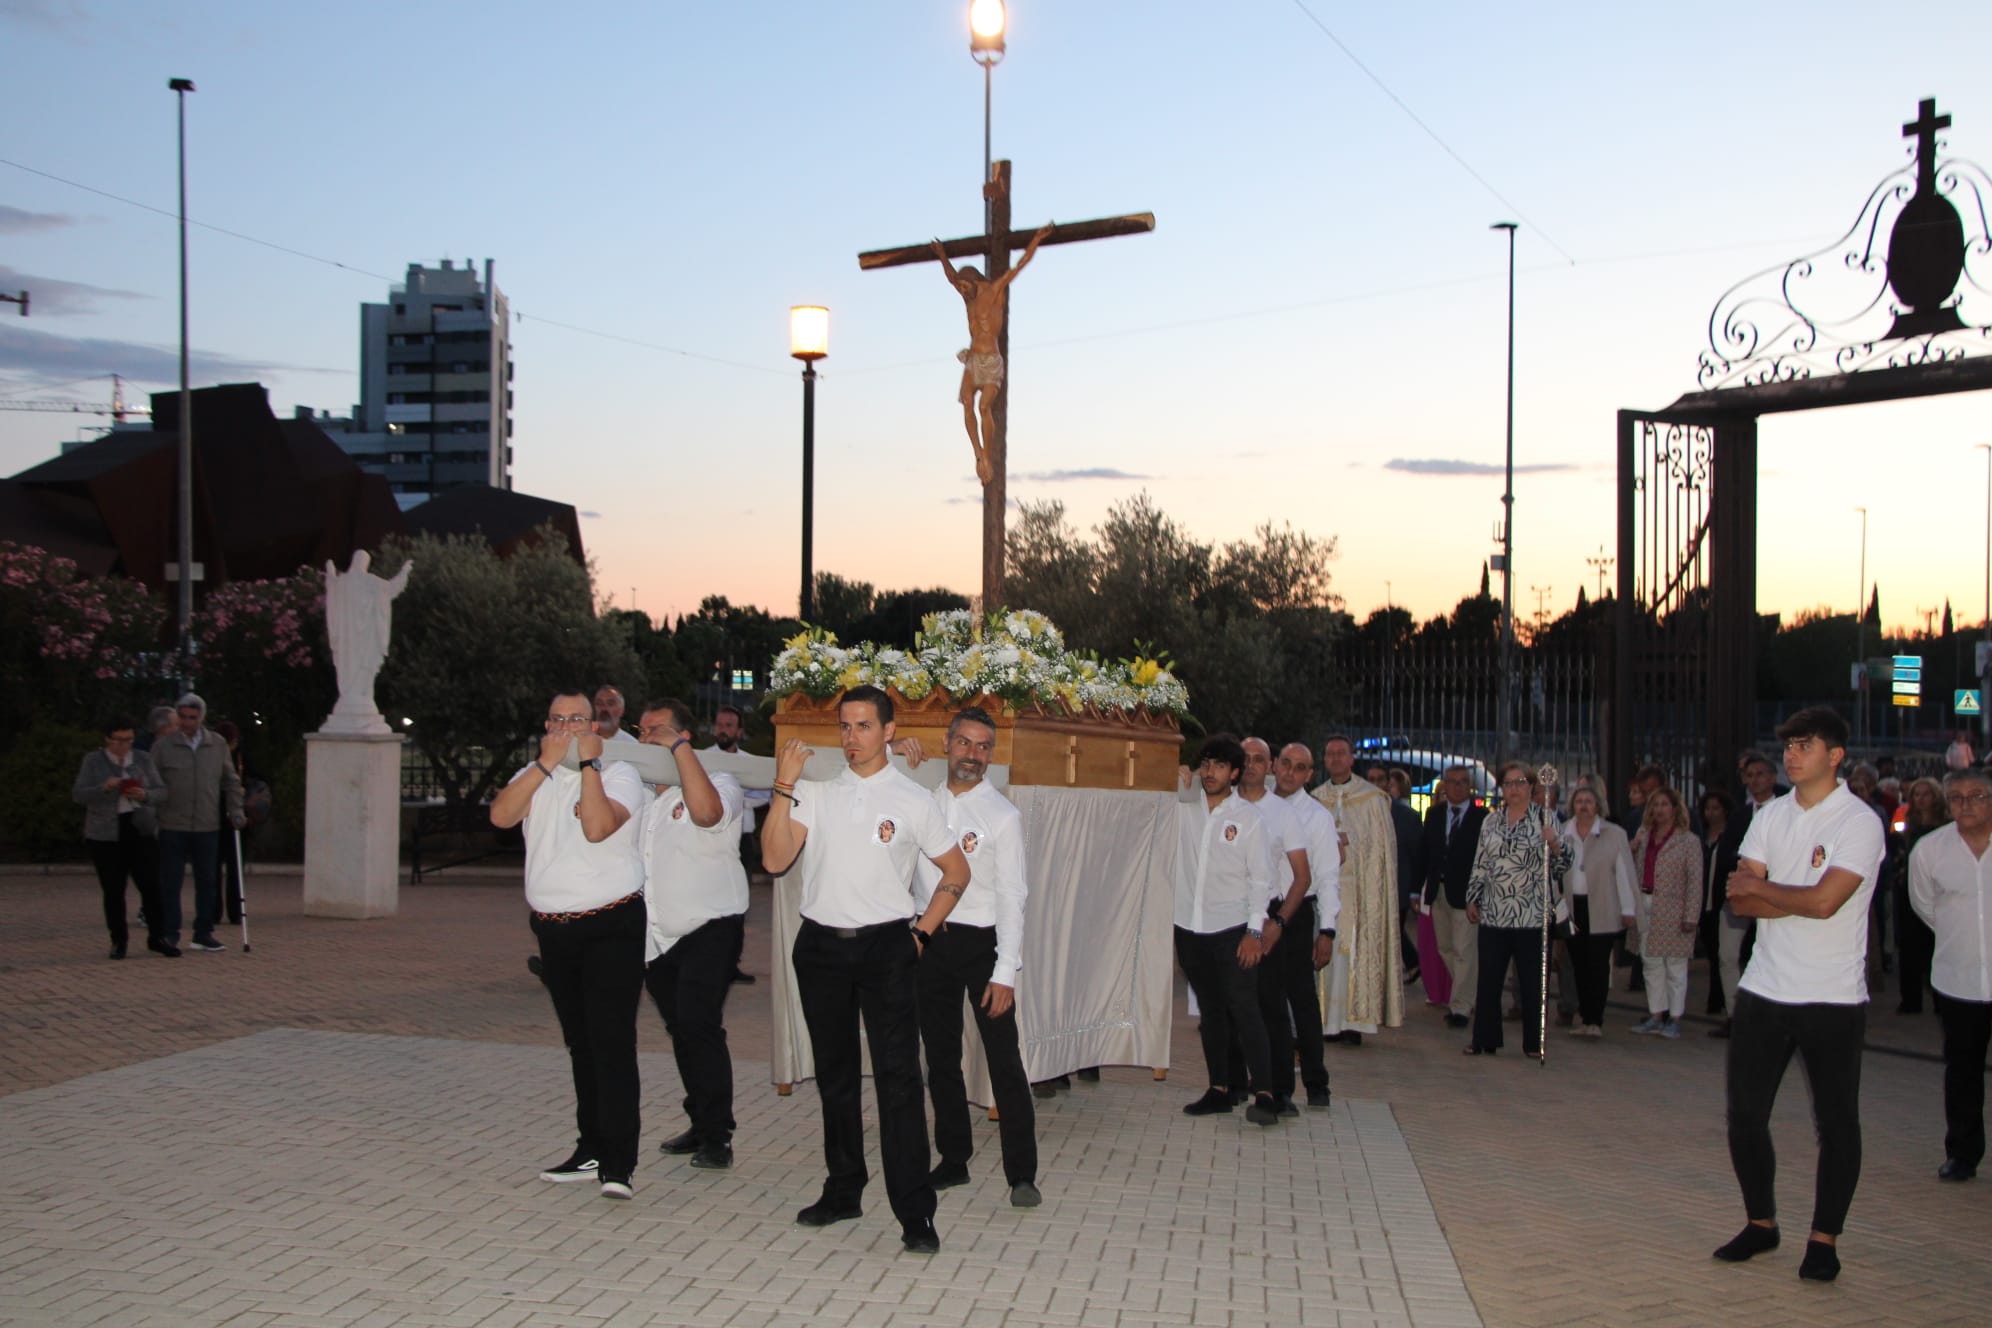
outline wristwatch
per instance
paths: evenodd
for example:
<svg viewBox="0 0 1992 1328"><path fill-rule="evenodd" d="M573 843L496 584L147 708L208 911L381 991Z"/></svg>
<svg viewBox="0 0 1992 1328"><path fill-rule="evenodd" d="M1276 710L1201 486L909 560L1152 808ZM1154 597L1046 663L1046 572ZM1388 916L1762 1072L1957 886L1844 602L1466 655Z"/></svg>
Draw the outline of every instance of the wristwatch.
<svg viewBox="0 0 1992 1328"><path fill-rule="evenodd" d="M592 769L599 774L603 772L603 762L598 758L590 758L579 762L579 768L584 770Z"/></svg>

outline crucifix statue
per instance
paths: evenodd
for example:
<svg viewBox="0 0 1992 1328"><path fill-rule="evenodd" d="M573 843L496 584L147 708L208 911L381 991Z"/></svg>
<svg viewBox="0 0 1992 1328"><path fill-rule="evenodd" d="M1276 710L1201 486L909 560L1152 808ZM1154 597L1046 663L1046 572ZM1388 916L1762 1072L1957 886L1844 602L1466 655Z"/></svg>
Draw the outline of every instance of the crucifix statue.
<svg viewBox="0 0 1992 1328"><path fill-rule="evenodd" d="M1007 498L1006 483L1008 372L1008 286L1040 246L1153 232L1154 215L1147 213L1044 226L1034 231L1012 231L1010 200L1011 162L999 159L983 189L989 220L986 235L860 253L861 270L939 260L967 307L971 346L960 354L964 369L959 395L984 492L982 606L985 613L1002 606ZM986 270L953 267L952 258L984 257ZM1026 251L1013 269L1011 253L1020 247Z"/></svg>
<svg viewBox="0 0 1992 1328"><path fill-rule="evenodd" d="M978 479L985 487L991 482L993 471L984 439L995 436L995 406L1004 382L1005 351L1000 347L1007 329L1007 286L1023 271L1054 226L1046 225L1035 233L1016 266L991 280L971 265L957 271L938 237L932 246L951 283L965 302L971 345L956 356L965 365L959 393L966 428L974 452Z"/></svg>

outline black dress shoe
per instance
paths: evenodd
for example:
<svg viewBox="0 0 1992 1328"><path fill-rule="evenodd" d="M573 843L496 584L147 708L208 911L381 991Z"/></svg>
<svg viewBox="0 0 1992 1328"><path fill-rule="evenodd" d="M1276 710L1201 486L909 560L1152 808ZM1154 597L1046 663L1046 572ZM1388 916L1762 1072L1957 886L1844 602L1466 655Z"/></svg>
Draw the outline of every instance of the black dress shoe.
<svg viewBox="0 0 1992 1328"><path fill-rule="evenodd" d="M796 1220L797 1224L806 1227L825 1227L838 1222L856 1219L862 1217L862 1208L856 1203L841 1203L824 1198L798 1212Z"/></svg>
<svg viewBox="0 0 1992 1328"><path fill-rule="evenodd" d="M756 981L756 976L736 968L730 978L730 983L741 985L753 985Z"/></svg>
<svg viewBox="0 0 1992 1328"><path fill-rule="evenodd" d="M1328 1109L1331 1105L1331 1097L1330 1090L1326 1088L1309 1088L1307 1092L1307 1106L1312 1109Z"/></svg>
<svg viewBox="0 0 1992 1328"><path fill-rule="evenodd" d="M178 946L169 942L162 941L151 948L163 957L171 959L181 957L182 952Z"/></svg>
<svg viewBox="0 0 1992 1328"><path fill-rule="evenodd" d="M1938 1172L1938 1178L1945 1181L1960 1182L1974 1179L1976 1172L1976 1165L1964 1163L1955 1159L1947 1159L1941 1166Z"/></svg>
<svg viewBox="0 0 1992 1328"><path fill-rule="evenodd" d="M902 1244L908 1252L924 1254L938 1253L940 1246L940 1239L937 1231L931 1221L924 1221L916 1224L905 1225L902 1230Z"/></svg>
<svg viewBox="0 0 1992 1328"><path fill-rule="evenodd" d="M956 1187L968 1184L971 1178L966 1165L959 1162L950 1162L944 1160L930 1172L930 1185L937 1190Z"/></svg>
<svg viewBox="0 0 1992 1328"><path fill-rule="evenodd" d="M1297 1117L1300 1113L1291 1096L1276 1097L1275 1102L1278 1114L1282 1117Z"/></svg>
<svg viewBox="0 0 1992 1328"><path fill-rule="evenodd" d="M659 1146L660 1152L669 1156L684 1156L696 1153L700 1146L700 1142L693 1131L688 1131L662 1141Z"/></svg>
<svg viewBox="0 0 1992 1328"><path fill-rule="evenodd" d="M127 954L127 946L125 942L118 942L113 944L109 952L108 958L112 960L123 960Z"/></svg>
<svg viewBox="0 0 1992 1328"><path fill-rule="evenodd" d="M693 1168L711 1170L730 1169L733 1158L733 1151L730 1144L719 1142L707 1142L699 1145L691 1157L690 1164Z"/></svg>
<svg viewBox="0 0 1992 1328"><path fill-rule="evenodd" d="M1212 1088L1199 1098L1182 1108L1185 1115L1199 1116L1228 1113L1234 1110L1236 1105L1229 1094L1222 1089Z"/></svg>
<svg viewBox="0 0 1992 1328"><path fill-rule="evenodd" d="M1359 1047L1363 1044L1363 1034L1355 1030L1345 1030L1340 1036L1343 1043L1347 1045Z"/></svg>
<svg viewBox="0 0 1992 1328"><path fill-rule="evenodd" d="M1031 1084L1033 1096L1041 1100L1056 1097L1056 1085L1051 1081L1041 1081Z"/></svg>
<svg viewBox="0 0 1992 1328"><path fill-rule="evenodd" d="M1100 1070L1098 1066L1082 1068L1077 1071L1077 1078L1082 1082L1096 1083L1100 1082Z"/></svg>
<svg viewBox="0 0 1992 1328"><path fill-rule="evenodd" d="M1445 1025L1454 1028L1463 1028L1469 1026L1471 1021L1468 1016L1450 1012L1445 1015Z"/></svg>

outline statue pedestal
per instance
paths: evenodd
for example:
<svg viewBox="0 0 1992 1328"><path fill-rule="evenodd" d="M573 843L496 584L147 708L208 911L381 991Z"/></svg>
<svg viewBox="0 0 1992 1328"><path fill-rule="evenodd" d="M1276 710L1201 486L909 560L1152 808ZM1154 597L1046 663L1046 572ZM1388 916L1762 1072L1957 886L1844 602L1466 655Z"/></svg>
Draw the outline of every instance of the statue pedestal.
<svg viewBox="0 0 1992 1328"><path fill-rule="evenodd" d="M307 735L307 770L303 905L308 916L360 919L395 915L398 908L401 756L405 738L396 734L345 734L322 732Z"/></svg>

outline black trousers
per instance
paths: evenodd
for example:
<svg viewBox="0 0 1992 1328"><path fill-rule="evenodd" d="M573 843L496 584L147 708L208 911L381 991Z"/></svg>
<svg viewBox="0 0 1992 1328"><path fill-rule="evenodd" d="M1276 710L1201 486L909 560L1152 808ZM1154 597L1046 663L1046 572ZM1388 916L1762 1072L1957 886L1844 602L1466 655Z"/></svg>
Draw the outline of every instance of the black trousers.
<svg viewBox="0 0 1992 1328"><path fill-rule="evenodd" d="M1867 1005L1785 1004L1741 990L1732 1004L1731 1038L1727 1056L1727 1130L1732 1163L1750 1220L1771 1220L1777 1216L1774 1188L1776 1165L1769 1123L1778 1088L1794 1052L1801 1056L1812 1097L1815 1128L1819 1144L1812 1229L1832 1236L1840 1233L1858 1181L1863 1153L1857 1101Z"/></svg>
<svg viewBox="0 0 1992 1328"><path fill-rule="evenodd" d="M966 1165L974 1150L963 1070L963 998L972 1002L975 1021L986 1057L997 1111L1005 1177L1010 1186L1035 1181L1037 1170L1034 1111L1030 1083L1022 1062L1015 1004L1000 1017L992 1017L981 1005L996 962L995 928L949 924L942 927L921 957L917 973L919 1026L926 1053L928 1089L933 1108L935 1149L943 1161Z"/></svg>
<svg viewBox="0 0 1992 1328"><path fill-rule="evenodd" d="M695 1137L702 1143L728 1144L735 1128L733 1072L723 1014L744 922L744 914L712 919L681 939L646 967L644 983L672 1040L675 1063L686 1092L684 1105Z"/></svg>
<svg viewBox="0 0 1992 1328"><path fill-rule="evenodd" d="M1243 924L1220 932L1198 933L1178 926L1174 931L1176 955L1192 991L1196 994L1200 1011L1200 1038L1211 1085L1271 1093L1267 1034L1258 999L1256 972L1238 965L1238 948L1248 931ZM1246 1083L1233 1083L1228 1058L1234 1039L1242 1055L1246 1072Z"/></svg>
<svg viewBox="0 0 1992 1328"><path fill-rule="evenodd" d="M1976 1168L1985 1153L1984 1092L1986 1056L1992 1040L1992 1003L1965 1001L1942 995L1937 1002L1944 1029L1946 1157Z"/></svg>
<svg viewBox="0 0 1992 1328"><path fill-rule="evenodd" d="M1586 1025L1600 1026L1610 987L1612 951L1620 933L1593 934L1589 930L1589 896L1572 896L1574 933L1566 942L1575 974L1577 1004L1580 1022Z"/></svg>
<svg viewBox="0 0 1992 1328"><path fill-rule="evenodd" d="M129 940L125 888L128 879L137 889L150 937L158 937L161 920L158 862L155 841L135 829L135 812L118 816L118 839L113 841L86 840L101 888L105 922L113 945L126 946Z"/></svg>
<svg viewBox="0 0 1992 1328"><path fill-rule="evenodd" d="M916 981L917 947L905 920L884 923L845 937L804 917L791 953L814 1060L822 1113L827 1176L821 1197L834 1203L857 1205L867 1183L861 1105L860 1023L869 1047L878 1109L881 1157L888 1200L902 1226L932 1220L937 1201L929 1178L931 1161L920 1068Z"/></svg>
<svg viewBox="0 0 1992 1328"><path fill-rule="evenodd" d="M532 915L532 928L539 942L543 983L550 994L570 1057L576 1104L578 1150L597 1159L603 1176L631 1177L637 1160L640 1127L636 1019L644 983L643 953L647 920L643 898L639 895L604 911L568 921L556 921L539 914Z"/></svg>
<svg viewBox="0 0 1992 1328"><path fill-rule="evenodd" d="M1327 1091L1329 1078L1323 1052L1322 1022L1312 956L1317 930L1315 900L1305 898L1291 925L1280 928L1278 941L1256 968L1258 998L1267 1039L1270 1091L1278 1098L1292 1098L1295 1090L1295 1052L1298 1048L1301 1081L1307 1089ZM1228 1058L1228 1083L1242 1084L1247 1077L1240 1041L1233 1039Z"/></svg>
<svg viewBox="0 0 1992 1328"><path fill-rule="evenodd" d="M1915 911L1905 883L1895 891L1894 906L1896 916L1899 960L1900 1005L1907 1010L1920 1013L1924 1007L1925 992L1930 989L1930 978L1935 946L1935 933Z"/></svg>
<svg viewBox="0 0 1992 1328"><path fill-rule="evenodd" d="M1540 927L1504 928L1481 924L1477 930L1477 978L1472 1045L1489 1052L1504 1046L1502 1022L1502 995L1509 966L1515 965L1525 1055L1537 1055L1540 1049L1542 934Z"/></svg>

